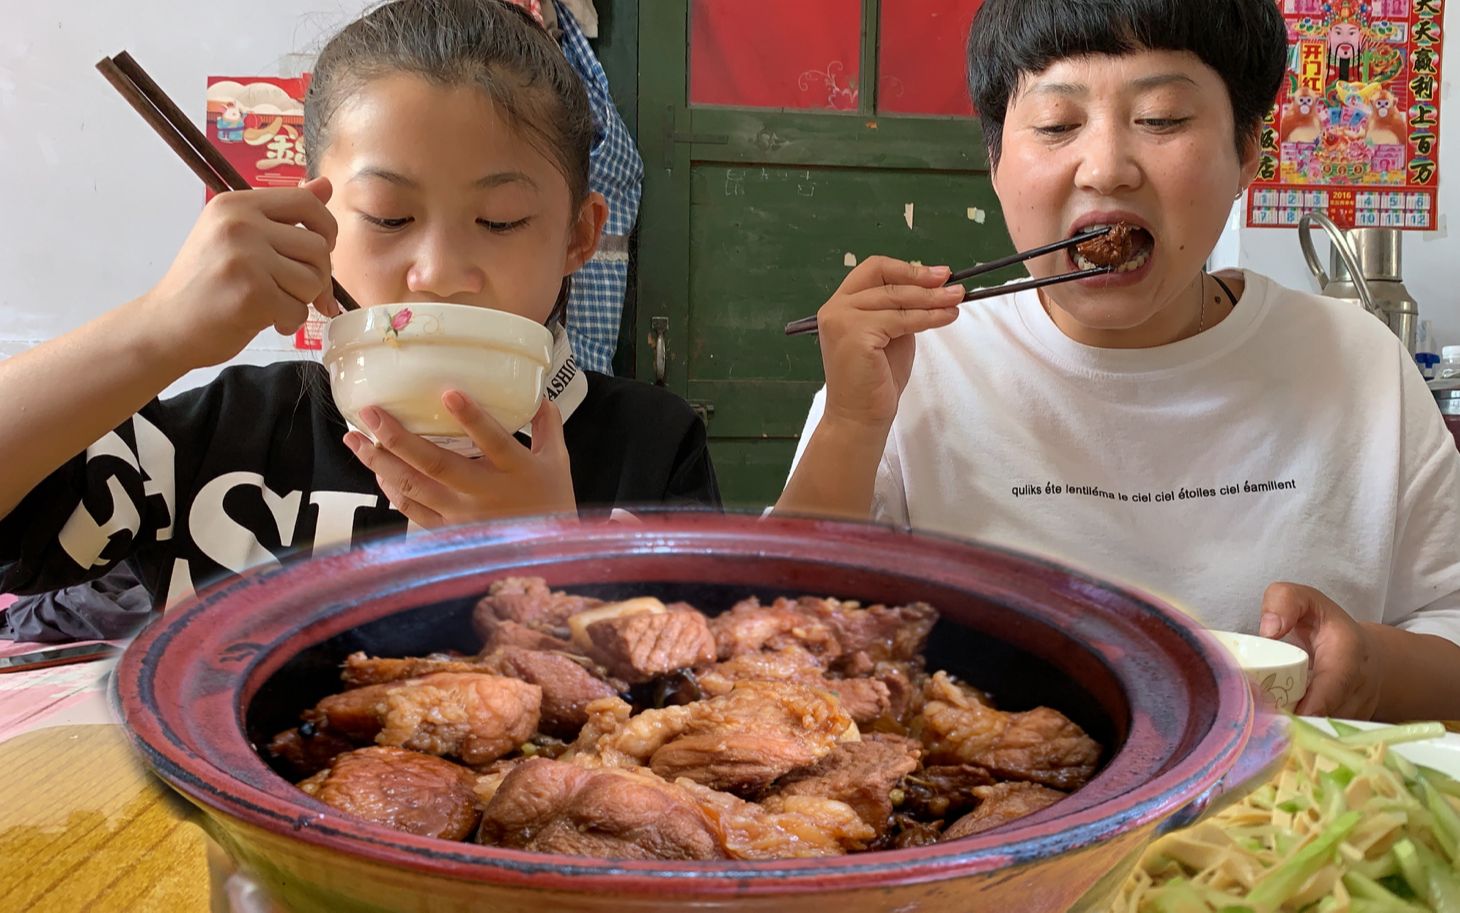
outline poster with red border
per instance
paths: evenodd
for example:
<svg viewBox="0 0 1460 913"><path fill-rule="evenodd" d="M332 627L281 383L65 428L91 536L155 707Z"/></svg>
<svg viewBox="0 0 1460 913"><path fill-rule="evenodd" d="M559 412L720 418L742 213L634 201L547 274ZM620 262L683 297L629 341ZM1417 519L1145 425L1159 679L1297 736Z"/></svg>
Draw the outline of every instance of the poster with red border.
<svg viewBox="0 0 1460 913"><path fill-rule="evenodd" d="M1443 6L1445 0L1276 0L1287 24L1289 39L1288 71L1277 104L1262 127L1258 177L1247 193L1247 227L1292 227L1306 210L1321 210L1342 227L1382 227L1424 231L1436 229Z"/></svg>
<svg viewBox="0 0 1460 913"><path fill-rule="evenodd" d="M303 139L303 100L309 84L309 74L298 77L214 76L207 80L207 137L253 188L296 186L305 179L307 162ZM323 317L311 311L311 316L295 334L294 345L296 349L315 350L322 348Z"/></svg>
<svg viewBox="0 0 1460 913"><path fill-rule="evenodd" d="M298 77L209 77L207 84L207 136L252 187L295 186L305 177L306 161L303 140L303 101L309 82L309 75Z"/></svg>

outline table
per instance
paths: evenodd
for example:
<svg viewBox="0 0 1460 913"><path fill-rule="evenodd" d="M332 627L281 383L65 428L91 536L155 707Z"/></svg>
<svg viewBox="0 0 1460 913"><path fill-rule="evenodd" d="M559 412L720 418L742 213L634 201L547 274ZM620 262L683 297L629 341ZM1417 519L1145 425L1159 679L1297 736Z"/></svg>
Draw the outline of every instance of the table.
<svg viewBox="0 0 1460 913"><path fill-rule="evenodd" d="M202 814L148 772L128 743L106 702L106 679L117 660L113 659L0 675L0 833L0 910L101 913L193 913L266 913L275 909L237 870L201 826ZM0 655L40 646L0 644Z"/></svg>
<svg viewBox="0 0 1460 913"><path fill-rule="evenodd" d="M115 660L0 674L0 840L0 910L50 913L132 911L201 911L229 909L218 885L212 883L226 877L227 861L199 825L202 815L148 772L128 743L105 702L105 681ZM210 854L217 858L210 875Z"/></svg>

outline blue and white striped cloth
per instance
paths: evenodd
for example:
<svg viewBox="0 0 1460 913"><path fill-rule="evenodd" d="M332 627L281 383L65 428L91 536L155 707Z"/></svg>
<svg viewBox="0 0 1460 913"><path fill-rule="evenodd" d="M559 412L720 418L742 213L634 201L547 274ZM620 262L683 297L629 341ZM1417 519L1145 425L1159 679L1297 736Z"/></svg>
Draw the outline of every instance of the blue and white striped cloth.
<svg viewBox="0 0 1460 913"><path fill-rule="evenodd" d="M633 139L614 106L604 70L576 21L563 3L554 0L564 53L586 87L595 121L596 137L590 155L589 187L607 199L609 213L602 241L594 257L574 274L566 326L578 364L583 368L612 374L612 360L616 348L628 276L628 238L636 221L641 198L644 173L643 163Z"/></svg>

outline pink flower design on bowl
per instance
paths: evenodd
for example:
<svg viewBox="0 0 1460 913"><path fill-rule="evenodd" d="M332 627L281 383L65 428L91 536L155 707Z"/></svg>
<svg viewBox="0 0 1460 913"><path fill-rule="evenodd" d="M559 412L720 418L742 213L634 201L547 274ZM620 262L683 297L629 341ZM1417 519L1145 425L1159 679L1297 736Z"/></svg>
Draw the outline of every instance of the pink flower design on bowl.
<svg viewBox="0 0 1460 913"><path fill-rule="evenodd" d="M389 336L398 338L400 332L410 324L414 316L411 308L407 307L393 313L387 311L389 322L386 332Z"/></svg>

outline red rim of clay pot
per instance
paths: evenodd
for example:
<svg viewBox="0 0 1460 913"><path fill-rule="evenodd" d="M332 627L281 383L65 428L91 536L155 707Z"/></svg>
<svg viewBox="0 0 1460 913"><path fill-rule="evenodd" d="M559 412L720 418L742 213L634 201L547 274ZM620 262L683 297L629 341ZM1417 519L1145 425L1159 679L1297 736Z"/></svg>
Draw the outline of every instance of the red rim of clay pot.
<svg viewBox="0 0 1460 913"><path fill-rule="evenodd" d="M1096 844L1203 802L1236 762L1253 728L1253 703L1244 679L1193 621L1151 597L1082 575L1040 558L970 542L860 523L693 512L646 513L638 525L542 518L459 528L442 533L387 540L237 577L170 611L129 645L114 676L112 697L134 743L163 780L205 808L277 834L389 865L468 880L575 892L692 891L697 895L784 894L936 881L990 871ZM894 574L961 590L1034 614L1066 635L1124 686L1130 714L1125 742L1091 783L1048 810L987 834L919 848L770 862L636 862L534 853L418 837L342 815L298 790L268 767L244 735L244 712L262 683L297 652L363 623L429 603L485 590L485 582L509 572L542 573L563 567L592 570L591 580L628 581L655 564L693 556L721 583L738 582L734 557L785 565L785 592L800 593L797 568L836 569L852 589L859 575Z"/></svg>

